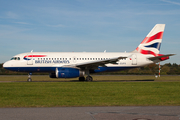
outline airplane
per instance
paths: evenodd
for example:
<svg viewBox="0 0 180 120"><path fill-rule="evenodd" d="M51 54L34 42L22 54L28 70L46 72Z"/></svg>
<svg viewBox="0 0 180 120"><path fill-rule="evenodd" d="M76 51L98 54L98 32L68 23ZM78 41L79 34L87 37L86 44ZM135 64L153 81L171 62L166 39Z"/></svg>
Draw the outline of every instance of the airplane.
<svg viewBox="0 0 180 120"><path fill-rule="evenodd" d="M31 76L33 72L49 72L49 77L52 78L75 78L79 77L79 81L93 81L93 79L90 74L93 73L105 72L125 70L126 69L136 68L160 62L169 59L169 56L176 55L174 54L166 54L168 55L159 54L160 48L165 27L165 24L156 24L140 44L134 51L130 52L105 52L107 51L101 52L33 52L33 51L16 55L13 57L8 61L3 64L3 67L8 70L20 72L27 72L29 73L27 81L30 82L32 81ZM87 76L86 78L84 77Z"/></svg>

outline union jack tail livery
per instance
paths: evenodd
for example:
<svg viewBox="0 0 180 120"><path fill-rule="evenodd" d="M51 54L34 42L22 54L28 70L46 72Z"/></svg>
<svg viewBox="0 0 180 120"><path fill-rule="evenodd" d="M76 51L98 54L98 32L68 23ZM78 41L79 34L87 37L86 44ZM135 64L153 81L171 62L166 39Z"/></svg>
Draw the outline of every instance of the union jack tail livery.
<svg viewBox="0 0 180 120"><path fill-rule="evenodd" d="M160 56L158 55L159 53L161 44L164 31L165 27L165 24L156 24L154 27L144 39L141 43L136 49L135 51L145 55L147 55Z"/></svg>

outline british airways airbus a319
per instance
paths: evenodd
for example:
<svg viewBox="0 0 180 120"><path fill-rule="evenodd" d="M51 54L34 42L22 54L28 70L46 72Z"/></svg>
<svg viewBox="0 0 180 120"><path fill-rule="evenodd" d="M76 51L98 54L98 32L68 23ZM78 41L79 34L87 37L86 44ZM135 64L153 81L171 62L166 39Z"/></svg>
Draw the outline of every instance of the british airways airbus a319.
<svg viewBox="0 0 180 120"><path fill-rule="evenodd" d="M93 79L90 75L91 73L106 72L113 71L117 71L134 68L140 67L155 63L169 59L169 56L175 55L173 54L166 54L168 55L159 54L160 48L165 27L165 24L156 24L154 27L144 39L141 43L134 51L126 53L118 52L34 52L24 53L16 55L10 60L4 63L3 66L4 68L12 71L25 72L29 72L29 77L27 81L32 81L31 76L32 72L49 72L49 76L52 78L74 78L79 77L79 81L92 81ZM85 78L86 74L88 76Z"/></svg>

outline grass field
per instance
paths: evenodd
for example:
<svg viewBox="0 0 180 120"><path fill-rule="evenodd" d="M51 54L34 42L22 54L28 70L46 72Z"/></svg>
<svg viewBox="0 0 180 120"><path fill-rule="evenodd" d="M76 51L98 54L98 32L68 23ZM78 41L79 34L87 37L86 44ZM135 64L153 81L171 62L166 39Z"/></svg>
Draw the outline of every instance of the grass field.
<svg viewBox="0 0 180 120"><path fill-rule="evenodd" d="M142 106L157 105L180 105L180 82L179 76L167 76L155 79L154 76L94 76L95 82L74 82L78 79L66 79L70 82L59 82L62 81L66 81L63 79L51 79L46 76L33 76L33 81L37 82L0 82L0 107L46 107L69 106L134 106L138 105ZM27 76L0 76L0 81L26 81ZM119 82L125 80L146 80L143 82L137 82L133 81L129 82ZM153 80L154 78L155 82L147 82L147 80ZM117 82L111 82L108 80L113 80ZM53 80L55 82L48 82ZM46 80L47 82L42 82Z"/></svg>

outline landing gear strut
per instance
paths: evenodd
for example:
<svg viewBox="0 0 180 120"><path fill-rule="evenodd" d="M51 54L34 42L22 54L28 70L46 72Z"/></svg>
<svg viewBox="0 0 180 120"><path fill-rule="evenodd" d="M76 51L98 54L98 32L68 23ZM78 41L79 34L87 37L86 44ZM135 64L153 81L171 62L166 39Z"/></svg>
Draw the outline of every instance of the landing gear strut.
<svg viewBox="0 0 180 120"><path fill-rule="evenodd" d="M32 73L29 73L28 76L27 82L32 82L32 81L31 77Z"/></svg>

